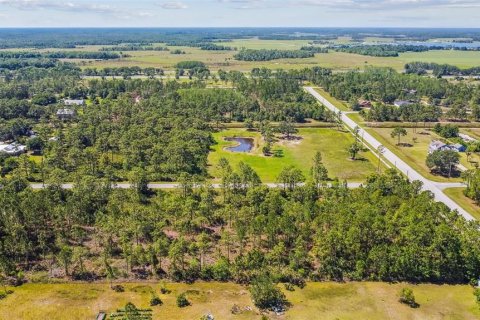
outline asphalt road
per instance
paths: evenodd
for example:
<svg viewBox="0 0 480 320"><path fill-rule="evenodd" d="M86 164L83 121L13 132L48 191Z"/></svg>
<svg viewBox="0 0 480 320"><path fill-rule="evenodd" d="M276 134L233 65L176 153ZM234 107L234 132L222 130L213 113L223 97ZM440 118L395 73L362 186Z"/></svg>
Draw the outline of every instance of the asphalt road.
<svg viewBox="0 0 480 320"><path fill-rule="evenodd" d="M176 189L180 187L180 183L152 183L148 185L150 189ZM113 188L122 189L127 189L131 187L131 183L117 183L113 185ZM273 183L265 183L263 184L271 188L283 188L284 186L283 184ZM33 183L30 185L32 189L42 189L46 187L46 185L39 183ZM356 182L351 182L346 185L350 188L358 188L363 184ZM62 188L67 189L73 189L73 183L66 183L62 184ZM212 184L212 187L216 189L220 189L222 185L218 184ZM300 186L304 185L302 182Z"/></svg>
<svg viewBox="0 0 480 320"><path fill-rule="evenodd" d="M432 192L436 201L442 202L451 209L456 211L468 220L476 220L469 213L462 208L454 201L446 195L443 191L447 186L443 189L444 184L437 183L425 178L419 173L402 160L387 148L386 147L382 157L386 159L411 180L417 180L423 182L423 189ZM346 126L352 130L358 127L359 129L359 136L362 136L364 141L368 143L374 150L383 145L371 135L360 127L356 122L349 118L346 114L342 113L341 119ZM305 87L305 90L313 96L327 108L336 113L341 111L311 87ZM445 184L452 186L462 186L457 184Z"/></svg>

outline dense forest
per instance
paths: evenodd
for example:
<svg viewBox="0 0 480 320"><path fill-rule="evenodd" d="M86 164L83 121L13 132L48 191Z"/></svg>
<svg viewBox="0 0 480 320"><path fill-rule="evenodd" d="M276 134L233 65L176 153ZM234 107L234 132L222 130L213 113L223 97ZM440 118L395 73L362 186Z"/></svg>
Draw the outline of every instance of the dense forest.
<svg viewBox="0 0 480 320"><path fill-rule="evenodd" d="M477 67L462 69L456 66L446 64L442 64L421 62L413 62L405 65L405 72L408 74L415 74L422 75L427 74L430 70L433 75L438 77L447 76L480 76L480 67Z"/></svg>
<svg viewBox="0 0 480 320"><path fill-rule="evenodd" d="M0 51L0 59L28 59L32 58L61 59L95 59L102 60L117 59L121 57L118 53L100 52L69 51L47 52L41 53L37 52L19 51Z"/></svg>
<svg viewBox="0 0 480 320"><path fill-rule="evenodd" d="M453 83L446 80L420 76L415 74L401 74L389 68L369 68L361 71L357 70L340 73L332 73L328 69L314 68L307 77L317 84L323 87L335 97L342 100L350 102L353 107L359 99L373 101L373 108L369 111L364 111L365 116L370 120L377 121L436 121L440 118L457 121L480 120L480 88L476 85L463 82ZM409 105L397 108L392 105L397 99L409 101ZM441 111L442 106L447 111Z"/></svg>
<svg viewBox="0 0 480 320"><path fill-rule="evenodd" d="M377 44L373 45L365 44L356 44L350 45L338 45L330 46L327 48L342 52L351 53L363 55L367 56L382 57L398 57L400 53L409 52L421 52L433 50L478 50L478 48L467 48L455 46L447 46L433 45L429 46L425 45L392 44Z"/></svg>
<svg viewBox="0 0 480 320"><path fill-rule="evenodd" d="M25 273L38 277L70 277L74 279L135 278L167 277L177 281L214 280L247 283L262 273L271 274L275 280L301 285L305 280L346 280L423 281L464 283L476 281L480 275L479 224L466 221L441 203L436 203L430 193L420 191L419 183L411 183L392 171L382 176L372 176L362 189L349 189L340 183L330 188L310 183L300 188L290 176L295 170L282 173L285 189L270 189L261 185L256 173L245 164L233 169L223 160L223 187L216 191L206 183L194 188L192 178L185 175L177 192L153 192L146 187L145 177L140 170L132 179L133 187L128 190L113 189L107 181L87 177L79 178L72 190L64 190L54 183L44 190L32 191L21 177L1 181L0 202L3 209L0 221L1 242L0 271L12 281L23 281ZM322 164L317 162L313 170Z"/></svg>
<svg viewBox="0 0 480 320"><path fill-rule="evenodd" d="M121 45L127 43L143 44L162 43L173 45L189 46L189 44L223 41L256 37L260 39L277 40L307 40L318 41L333 40L339 37L351 37L355 40L361 40L373 34L379 37L392 38L402 41L424 41L434 38L464 38L476 41L480 40L480 32L475 29L464 29L392 28L385 29L371 28L198 28L194 29L182 28L108 28L99 29L91 28L47 29L30 29L26 28L20 29L11 28L0 30L0 48L4 49L13 48L74 48L78 46L95 45Z"/></svg>
<svg viewBox="0 0 480 320"><path fill-rule="evenodd" d="M368 56L385 57L398 57L399 53L406 52L420 52L432 50L440 50L444 47L429 47L425 46L403 45L338 45L328 47L337 51L351 53L359 54Z"/></svg>

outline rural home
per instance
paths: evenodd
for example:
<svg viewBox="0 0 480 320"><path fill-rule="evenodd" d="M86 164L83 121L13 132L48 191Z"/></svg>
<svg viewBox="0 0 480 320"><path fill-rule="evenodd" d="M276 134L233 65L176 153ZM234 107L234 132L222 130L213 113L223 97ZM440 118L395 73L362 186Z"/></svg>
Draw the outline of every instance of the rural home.
<svg viewBox="0 0 480 320"><path fill-rule="evenodd" d="M396 107L400 107L407 106L413 104L411 101L401 100L397 100L393 102Z"/></svg>
<svg viewBox="0 0 480 320"><path fill-rule="evenodd" d="M462 145L460 144L456 144L450 145L442 142L438 140L435 140L430 143L429 148L429 153L431 153L435 151L441 151L450 150L458 152L465 152L466 148Z"/></svg>
<svg viewBox="0 0 480 320"><path fill-rule="evenodd" d="M85 104L85 101L82 99L66 99L63 101L66 106L81 106Z"/></svg>
<svg viewBox="0 0 480 320"><path fill-rule="evenodd" d="M359 104L360 107L363 108L371 108L372 106L372 105L371 101L365 100L364 101L360 101Z"/></svg>
<svg viewBox="0 0 480 320"><path fill-rule="evenodd" d="M26 150L26 146L14 143L10 144L0 143L0 153L6 153L6 154L14 156L15 155L19 155L25 152Z"/></svg>
<svg viewBox="0 0 480 320"><path fill-rule="evenodd" d="M68 109L64 108L65 109L61 109L57 110L56 114L59 119L62 120L70 120L74 118L76 114L76 111L72 109Z"/></svg>

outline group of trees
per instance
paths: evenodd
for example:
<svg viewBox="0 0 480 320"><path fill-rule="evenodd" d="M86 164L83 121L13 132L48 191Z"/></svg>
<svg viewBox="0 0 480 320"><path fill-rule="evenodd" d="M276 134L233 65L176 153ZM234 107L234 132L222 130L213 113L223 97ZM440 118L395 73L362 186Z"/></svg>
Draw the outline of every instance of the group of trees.
<svg viewBox="0 0 480 320"><path fill-rule="evenodd" d="M301 58L309 58L314 57L314 51L310 50L288 50L266 49L261 49L257 50L251 49L243 49L234 55L235 60L246 61L268 61L278 59L294 58L292 59Z"/></svg>
<svg viewBox="0 0 480 320"><path fill-rule="evenodd" d="M150 67L144 68L134 66L130 67L118 67L114 68L106 67L101 69L91 68L86 68L82 70L82 75L85 76L101 76L99 77L113 76L128 77L142 75L150 77L159 76L164 75L164 70L162 69Z"/></svg>
<svg viewBox="0 0 480 320"><path fill-rule="evenodd" d="M433 75L438 77L447 76L476 76L480 75L480 67L475 67L463 69L453 65L432 63L422 62L413 62L405 64L405 72L408 74L413 74L422 75L427 74L430 70Z"/></svg>
<svg viewBox="0 0 480 320"><path fill-rule="evenodd" d="M0 192L2 245L0 249L0 270L8 278L14 278L22 271L47 271L76 279L147 277L167 277L173 280L193 281L198 279L249 283L255 279L259 282L252 292L270 292L268 281L280 281L300 285L306 280L347 280L420 281L463 283L479 279L480 251L477 245L479 234L478 224L466 221L441 203L436 203L430 193L421 191L420 183L411 183L392 170L382 176L371 176L363 188L351 189L337 182L331 187L315 183L310 177L305 185L285 181L286 189L273 189L260 185L257 175L247 165L232 171L227 161L223 166L225 174L221 188L216 190L207 184L196 184L191 176L183 176L179 190L172 192L152 191L135 185L130 189L113 189L107 181L85 177L76 181L72 190L64 190L54 182L44 190L32 191L26 182L18 177L2 181ZM261 280L264 274L269 274L269 280ZM263 305L260 293L256 303ZM315 163L312 172L320 167Z"/></svg>
<svg viewBox="0 0 480 320"><path fill-rule="evenodd" d="M66 51L46 52L42 53L38 52L10 51L0 51L0 59L27 59L36 58L59 59L95 59L102 60L117 59L121 57L118 53L102 52L98 52L94 51L90 52L80 51Z"/></svg>
<svg viewBox="0 0 480 320"><path fill-rule="evenodd" d="M337 51L358 54L369 56L382 57L398 57L399 53L408 52L422 52L432 50L442 50L444 47L432 47L417 45L405 45L401 44L383 45L375 45L355 44L353 45L340 45L330 46L329 48Z"/></svg>
<svg viewBox="0 0 480 320"><path fill-rule="evenodd" d="M314 68L305 76L310 80L323 87L331 94L340 100L356 102L361 99L374 102L372 110L363 112L368 119L379 121L436 121L441 118L457 121L480 120L480 87L473 84L463 83L453 83L446 80L419 76L415 74L401 74L389 68L370 68L360 71L353 71L332 74L328 69ZM399 99L413 101L414 103L397 108L393 106L394 101ZM424 103L417 103L423 99L427 99L428 105ZM441 107L446 108L446 112L442 112Z"/></svg>
<svg viewBox="0 0 480 320"><path fill-rule="evenodd" d="M115 51L119 52L132 51L169 51L169 47L159 46L148 45L136 44L131 44L127 45L121 45L101 48L99 51Z"/></svg>

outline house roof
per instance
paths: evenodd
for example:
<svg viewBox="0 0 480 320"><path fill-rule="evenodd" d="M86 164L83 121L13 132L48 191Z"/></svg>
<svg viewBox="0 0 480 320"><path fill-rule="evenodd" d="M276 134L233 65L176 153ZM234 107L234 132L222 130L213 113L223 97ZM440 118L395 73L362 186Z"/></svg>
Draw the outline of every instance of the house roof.
<svg viewBox="0 0 480 320"><path fill-rule="evenodd" d="M84 100L82 99L65 99L64 102L65 104L70 105L80 105L84 104Z"/></svg>
<svg viewBox="0 0 480 320"><path fill-rule="evenodd" d="M435 140L431 142L430 145L431 148L441 148L445 146L446 146L446 144L438 140Z"/></svg>
<svg viewBox="0 0 480 320"><path fill-rule="evenodd" d="M64 109L58 109L57 111L57 115L73 115L75 114L75 110L70 109L66 109L66 108Z"/></svg>
<svg viewBox="0 0 480 320"><path fill-rule="evenodd" d="M3 152L9 154L16 154L24 152L26 150L26 146L14 143L10 144L0 143L0 152Z"/></svg>
<svg viewBox="0 0 480 320"><path fill-rule="evenodd" d="M411 105L412 103L412 102L404 100L396 100L395 102L394 100L394 105L399 107L407 105Z"/></svg>

